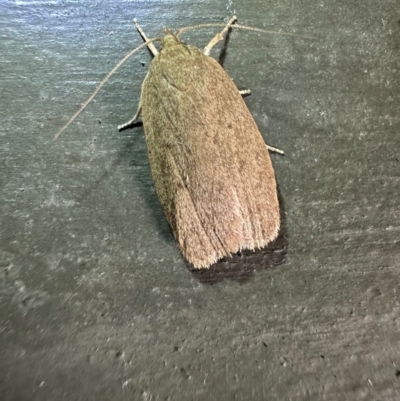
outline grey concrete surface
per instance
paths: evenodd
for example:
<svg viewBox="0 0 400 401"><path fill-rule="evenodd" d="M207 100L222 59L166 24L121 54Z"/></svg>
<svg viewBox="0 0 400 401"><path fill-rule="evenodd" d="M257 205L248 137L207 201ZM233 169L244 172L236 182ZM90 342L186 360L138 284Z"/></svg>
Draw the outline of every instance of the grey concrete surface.
<svg viewBox="0 0 400 401"><path fill-rule="evenodd" d="M400 10L398 0L240 1L59 1L3 0L0 4L1 55L0 164L1 173L0 304L0 400L364 400L400 400L400 84ZM268 249L221 262L208 272L194 273L183 260L169 230L152 185L142 126L119 133L116 126L131 118L137 106L141 84L151 59L145 48L122 67L69 129L55 142L52 138L118 60L141 41L130 21L137 16L149 36L159 35L161 28L224 21L235 12L242 24L311 36L315 39L232 31L223 64L238 86L253 90L246 102L267 142L285 150L285 156L271 155L279 185L284 228L278 241ZM202 30L185 34L185 40L202 48L217 30ZM218 59L221 45L211 53Z"/></svg>

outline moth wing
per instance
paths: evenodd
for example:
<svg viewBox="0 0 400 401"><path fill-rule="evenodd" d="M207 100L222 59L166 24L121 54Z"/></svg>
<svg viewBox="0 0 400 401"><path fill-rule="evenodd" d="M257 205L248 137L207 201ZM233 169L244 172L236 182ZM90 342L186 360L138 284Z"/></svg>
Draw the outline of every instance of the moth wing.
<svg viewBox="0 0 400 401"><path fill-rule="evenodd" d="M142 89L142 114L152 175L159 198L173 233L184 256L197 268L208 267L219 259L243 249L251 249L264 246L277 237L280 221L275 176L266 146L260 133L238 90L222 67L213 59L204 55L195 47L182 45L184 57L175 48L176 57L163 51L154 59Z"/></svg>

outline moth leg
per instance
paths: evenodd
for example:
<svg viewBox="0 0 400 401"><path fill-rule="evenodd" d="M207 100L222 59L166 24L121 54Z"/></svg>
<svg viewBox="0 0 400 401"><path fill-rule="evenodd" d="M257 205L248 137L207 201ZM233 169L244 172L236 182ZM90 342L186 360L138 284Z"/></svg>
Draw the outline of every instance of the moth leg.
<svg viewBox="0 0 400 401"><path fill-rule="evenodd" d="M133 125L136 121L140 115L141 113L141 101L138 108L138 109L136 113L133 118L129 121L125 123L118 126L118 130L120 131L125 129Z"/></svg>
<svg viewBox="0 0 400 401"><path fill-rule="evenodd" d="M137 30L144 40L145 42L149 41L148 37L147 36L139 25L136 18L134 20L134 24ZM155 56L159 53L153 43L148 43L147 46L153 55L154 56Z"/></svg>
<svg viewBox="0 0 400 401"><path fill-rule="evenodd" d="M223 30L214 37L204 49L203 53L208 56L209 55L211 50L219 41L223 40L224 36L226 33L236 21L238 17L234 16L233 16Z"/></svg>
<svg viewBox="0 0 400 401"><path fill-rule="evenodd" d="M281 150L277 148L270 146L267 144L266 145L267 149L272 152L278 153L282 155L284 155L284 151Z"/></svg>
<svg viewBox="0 0 400 401"><path fill-rule="evenodd" d="M251 90L247 89L243 90L239 90L239 94L243 96L245 95L249 95L251 94Z"/></svg>
<svg viewBox="0 0 400 401"><path fill-rule="evenodd" d="M136 113L132 119L125 123L118 126L118 130L123 130L130 127L131 126L136 122L139 117L140 116L142 107L140 102ZM144 40L146 42L150 40L139 25L136 18L134 20L134 24L137 30ZM154 56L155 56L159 53L154 45L151 42L146 45Z"/></svg>
<svg viewBox="0 0 400 401"><path fill-rule="evenodd" d="M284 155L284 151L281 150L277 148L270 146L267 143L266 145L267 149L272 152L278 153L282 155ZM247 89L248 90L238 90L239 94L243 96L246 95L251 94L251 91Z"/></svg>

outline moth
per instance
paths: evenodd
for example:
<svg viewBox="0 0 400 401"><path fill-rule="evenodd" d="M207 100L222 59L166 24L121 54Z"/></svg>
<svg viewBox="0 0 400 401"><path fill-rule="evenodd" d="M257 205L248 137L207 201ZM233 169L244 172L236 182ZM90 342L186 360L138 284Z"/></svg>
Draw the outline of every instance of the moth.
<svg viewBox="0 0 400 401"><path fill-rule="evenodd" d="M274 170L264 141L235 84L217 61L207 55L213 45L222 35L210 43L204 53L194 46L183 44L172 31L166 31L162 41L161 51L155 55L143 84L138 114L126 125L132 125L141 111L151 170L155 187L169 225L183 255L195 268L207 268L221 258L244 249L252 249L264 247L278 236L280 217Z"/></svg>
<svg viewBox="0 0 400 401"><path fill-rule="evenodd" d="M202 52L196 47L182 43L179 39L180 31L165 30L161 48L159 52L136 23L137 28L141 34L154 57L143 83L138 110L133 119L117 128L121 130L131 126L141 114L152 175L157 194L172 232L184 257L196 268L208 268L220 259L245 249L252 250L266 246L277 237L280 225L280 215L275 176L268 150L254 120L233 81L217 61L208 55L212 47L221 40L236 20L234 16L221 32L215 36ZM96 94L97 90L67 124L68 125Z"/></svg>

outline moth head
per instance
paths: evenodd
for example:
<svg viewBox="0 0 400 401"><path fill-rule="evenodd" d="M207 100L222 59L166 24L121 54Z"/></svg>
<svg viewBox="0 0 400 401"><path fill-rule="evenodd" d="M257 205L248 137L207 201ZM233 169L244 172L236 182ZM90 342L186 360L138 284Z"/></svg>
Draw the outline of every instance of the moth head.
<svg viewBox="0 0 400 401"><path fill-rule="evenodd" d="M178 38L179 31L175 33L171 30L169 29L165 29L164 31L163 29L164 36L162 40L162 48L165 49L165 48L181 44L181 42Z"/></svg>

